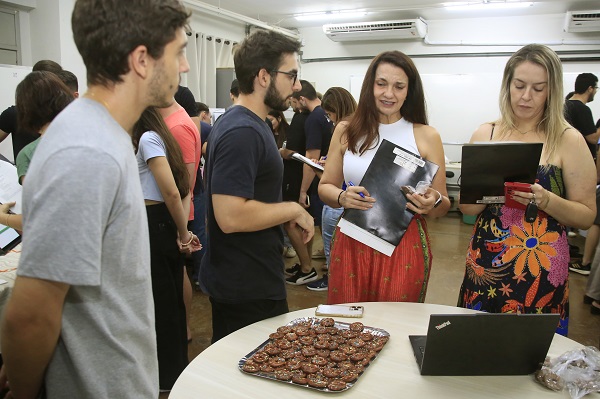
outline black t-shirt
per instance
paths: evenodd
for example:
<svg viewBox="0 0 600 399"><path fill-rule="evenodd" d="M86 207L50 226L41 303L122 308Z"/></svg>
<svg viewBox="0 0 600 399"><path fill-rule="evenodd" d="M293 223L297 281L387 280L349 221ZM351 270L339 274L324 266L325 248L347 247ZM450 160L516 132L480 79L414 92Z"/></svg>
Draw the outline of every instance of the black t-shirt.
<svg viewBox="0 0 600 399"><path fill-rule="evenodd" d="M24 131L19 129L17 132L17 115L16 106L12 105L0 114L0 130L1 130L8 134L12 134L13 155L15 160L16 160L18 153L26 146L41 136L37 133Z"/></svg>
<svg viewBox="0 0 600 399"><path fill-rule="evenodd" d="M584 136L595 133L597 129L594 124L591 109L580 101L578 100L567 100L565 103L565 107L564 111L566 120ZM593 156L596 157L596 149L597 145L586 141L587 144Z"/></svg>
<svg viewBox="0 0 600 399"><path fill-rule="evenodd" d="M254 232L224 233L216 222L212 200L212 194L220 194L252 199L266 203L281 203L281 185L283 170L282 160L273 138L273 134L262 119L243 106L237 106L228 110L215 124L210 135L205 173L207 204L207 251L202 261L200 271L200 280L203 290L220 302L239 303L254 300L281 300L286 298L282 253L283 245L283 233L280 225Z"/></svg>
<svg viewBox="0 0 600 399"><path fill-rule="evenodd" d="M291 159L289 160L284 160L284 171L282 188L283 200L298 202L303 172L303 163ZM291 123L286 132L286 148L304 155L306 151L305 123L308 115L307 113L300 113L296 112L293 117Z"/></svg>
<svg viewBox="0 0 600 399"><path fill-rule="evenodd" d="M308 116L305 124L306 146L306 150L312 150L316 149L320 150L320 156L325 156L328 152L332 135L333 127L333 123L330 121L325 112L319 105L313 109ZM316 176L310 187L310 193L316 194L319 180Z"/></svg>

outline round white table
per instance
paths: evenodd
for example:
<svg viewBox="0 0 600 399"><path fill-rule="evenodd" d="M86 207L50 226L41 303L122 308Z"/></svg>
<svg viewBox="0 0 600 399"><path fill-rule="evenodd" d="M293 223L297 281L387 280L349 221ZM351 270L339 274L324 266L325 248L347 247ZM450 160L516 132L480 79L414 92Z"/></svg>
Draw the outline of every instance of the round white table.
<svg viewBox="0 0 600 399"><path fill-rule="evenodd" d="M317 395L350 398L386 398L395 397L418 398L533 398L569 398L568 392L554 392L538 384L531 375L523 376L420 376L408 335L426 335L430 314L470 313L475 311L441 305L410 303L370 303L360 303L365 309L363 319L334 317L336 321L349 322L360 321L366 326L384 329L390 334L390 340L371 365L353 386L345 392L337 393L320 392L300 386L282 383L242 373L238 368L239 360L265 341L271 332L297 318L315 317L315 308L300 310L256 323L233 333L207 348L191 362L178 379L171 392L169 399L202 398L218 399L243 398L279 399L284 398L313 398ZM583 347L579 343L555 334L548 356L555 357L569 350Z"/></svg>

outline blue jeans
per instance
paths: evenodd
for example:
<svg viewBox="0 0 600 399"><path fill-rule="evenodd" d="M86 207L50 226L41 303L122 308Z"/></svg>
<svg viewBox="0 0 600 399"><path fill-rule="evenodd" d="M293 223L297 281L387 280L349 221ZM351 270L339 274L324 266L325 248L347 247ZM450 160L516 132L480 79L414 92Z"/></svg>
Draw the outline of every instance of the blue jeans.
<svg viewBox="0 0 600 399"><path fill-rule="evenodd" d="M202 249L192 253L192 257L193 269L192 278L194 282L198 281L198 277L200 265L203 256L206 251L207 240L206 237L206 196L203 190L196 194L193 199L194 211L194 220L189 223L190 230L197 236L202 245Z"/></svg>
<svg viewBox="0 0 600 399"><path fill-rule="evenodd" d="M344 208L333 208L324 204L322 212L322 236L326 261L326 265L329 266L330 262L331 243L332 237L335 231L338 222L343 212Z"/></svg>

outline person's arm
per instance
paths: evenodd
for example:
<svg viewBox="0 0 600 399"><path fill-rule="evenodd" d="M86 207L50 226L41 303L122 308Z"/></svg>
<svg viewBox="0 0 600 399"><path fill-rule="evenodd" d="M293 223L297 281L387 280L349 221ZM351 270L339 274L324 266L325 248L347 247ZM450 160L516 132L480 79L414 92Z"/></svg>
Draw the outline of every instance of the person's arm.
<svg viewBox="0 0 600 399"><path fill-rule="evenodd" d="M423 214L437 218L446 215L451 205L447 193L445 167L445 160L442 142L439 134L433 127L425 125L415 125L414 127L416 140L419 151L423 158L438 165L439 168L430 186L423 195L415 194L408 194L407 197L410 201L407 204L407 208L416 213ZM439 198L441 200L436 207L435 205Z"/></svg>
<svg viewBox="0 0 600 399"><path fill-rule="evenodd" d="M292 225L298 225L304 232L304 242L308 242L312 237L314 233L314 225L313 218L298 204L293 202L267 203L235 196L220 194L213 194L212 199L215 218L219 226L224 233L249 232L262 230L288 222Z"/></svg>
<svg viewBox="0 0 600 399"><path fill-rule="evenodd" d="M21 231L23 230L22 215L9 213L9 209L15 205L15 202L8 202L10 203L0 204L0 223L8 227Z"/></svg>
<svg viewBox="0 0 600 399"><path fill-rule="evenodd" d="M490 141L491 134L493 127L491 124L483 124L474 132L469 143ZM459 208L462 213L466 215L479 215L486 207L486 205L478 204L464 204L460 203L460 197L459 200Z"/></svg>
<svg viewBox="0 0 600 399"><path fill-rule="evenodd" d="M4 131L5 130L0 129L0 142L4 141L8 136L10 134Z"/></svg>
<svg viewBox="0 0 600 399"><path fill-rule="evenodd" d="M295 151L285 148L280 148L279 150L280 156L281 154L282 159L290 160L292 155L297 151Z"/></svg>
<svg viewBox="0 0 600 399"><path fill-rule="evenodd" d="M600 139L600 128L598 128L595 133L592 133L585 136L585 140L591 144L597 144L599 139Z"/></svg>
<svg viewBox="0 0 600 399"><path fill-rule="evenodd" d="M198 153L196 153L196 145L200 138L198 132L193 131L182 125L177 125L170 128L171 132L178 143L182 152L183 160L187 169L189 178L189 186L191 191L195 184L197 171L196 166L196 160L200 157L201 147Z"/></svg>
<svg viewBox="0 0 600 399"><path fill-rule="evenodd" d="M188 231L187 226L189 211L186 213L170 167L166 157L162 156L158 156L147 160L148 165L163 197L165 204L168 208L169 212L175 223L181 242L186 243L190 240L191 233Z"/></svg>
<svg viewBox="0 0 600 399"><path fill-rule="evenodd" d="M318 190L321 200L328 205L334 208L338 208L342 206L345 208L352 208L364 210L370 209L375 201L364 187L358 186L349 186L345 192L341 188L344 181L343 168L343 156L347 148L345 133L347 126L347 122L341 122L335 128L331 141L327 158L327 165L320 181ZM359 193L363 193L364 197L361 197Z"/></svg>
<svg viewBox="0 0 600 399"><path fill-rule="evenodd" d="M15 281L11 296L5 308L4 319L2 326L2 354L7 373L11 393L16 398L37 398L43 383L45 371L57 345L61 329L62 311L65 298L70 286L66 284L47 280L18 276Z"/></svg>
<svg viewBox="0 0 600 399"><path fill-rule="evenodd" d="M568 129L564 134L560 144L558 157L561 162L562 174L567 197L563 198L547 190L537 183L531 186L531 193L519 192L514 192L515 200L525 205L532 199L534 194L538 208L554 218L563 225L581 229L587 229L592 225L596 214L595 187L594 180L595 170L593 160L581 135L575 129Z"/></svg>
<svg viewBox="0 0 600 399"><path fill-rule="evenodd" d="M309 206L307 203L307 192L316 175L312 167L306 164L303 164L303 175L302 179L299 199L298 201L301 206L308 208ZM306 151L306 157L310 159L319 159L321 154L320 149L311 149Z"/></svg>

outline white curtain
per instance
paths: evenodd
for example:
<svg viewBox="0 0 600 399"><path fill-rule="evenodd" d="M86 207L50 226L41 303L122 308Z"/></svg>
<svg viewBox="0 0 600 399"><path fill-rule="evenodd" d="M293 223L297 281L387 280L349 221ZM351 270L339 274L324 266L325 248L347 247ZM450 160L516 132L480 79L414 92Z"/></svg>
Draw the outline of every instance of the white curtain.
<svg viewBox="0 0 600 399"><path fill-rule="evenodd" d="M235 42L231 40L219 38L212 35L199 32L192 32L187 48L187 56L190 66L190 70L185 77L182 77L182 85L187 85L194 95L196 100L204 103L211 107L216 106L216 68L234 68L232 49Z"/></svg>

